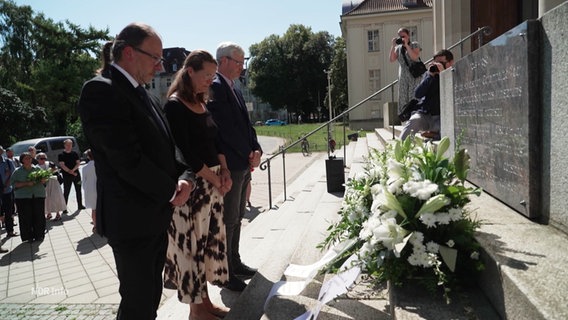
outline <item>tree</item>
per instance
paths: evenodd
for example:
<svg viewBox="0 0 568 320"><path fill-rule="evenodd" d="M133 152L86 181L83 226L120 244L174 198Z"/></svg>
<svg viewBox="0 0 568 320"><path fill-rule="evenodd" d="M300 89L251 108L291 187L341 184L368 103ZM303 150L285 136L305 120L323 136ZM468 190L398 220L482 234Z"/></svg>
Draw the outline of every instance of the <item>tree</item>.
<svg viewBox="0 0 568 320"><path fill-rule="evenodd" d="M56 23L42 14L35 15L30 6L17 6L11 1L0 0L0 61L2 66L10 66L10 68L0 68L0 86L10 90L30 105L43 107L48 116L49 121L44 129L45 134L61 135L66 134L70 123L74 123L77 118L75 108L83 82L92 76L99 63L97 58L101 47L101 42L109 39L108 30L97 30L91 27L84 29L68 21Z"/></svg>
<svg viewBox="0 0 568 320"><path fill-rule="evenodd" d="M259 43L250 47L251 59L249 70L252 93L276 109L286 108L289 113L302 114L315 113L327 86L327 79L324 70L329 68L333 54L334 38L327 32L319 32L314 34L311 29L302 25L291 25L283 36L271 35Z"/></svg>
<svg viewBox="0 0 568 320"><path fill-rule="evenodd" d="M8 146L20 140L36 137L33 134L44 127L47 121L43 108L39 107L30 107L27 103L22 101L16 94L4 88L0 87L0 119L2 119L2 124L0 127L0 145Z"/></svg>
<svg viewBox="0 0 568 320"><path fill-rule="evenodd" d="M346 49L345 40L339 36L335 42L333 60L331 64L331 92L332 106L336 113L337 114L347 109L348 105L347 69ZM327 94L325 100L325 105L329 105Z"/></svg>

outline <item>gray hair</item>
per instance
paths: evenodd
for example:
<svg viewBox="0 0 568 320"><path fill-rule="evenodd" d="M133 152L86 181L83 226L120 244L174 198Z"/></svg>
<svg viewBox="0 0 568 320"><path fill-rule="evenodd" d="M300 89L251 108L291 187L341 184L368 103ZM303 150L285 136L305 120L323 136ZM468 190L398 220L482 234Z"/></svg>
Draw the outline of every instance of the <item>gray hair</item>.
<svg viewBox="0 0 568 320"><path fill-rule="evenodd" d="M39 152L41 153L36 154L36 159L39 159L41 157L46 157L47 159L47 154L43 152Z"/></svg>
<svg viewBox="0 0 568 320"><path fill-rule="evenodd" d="M241 46L237 45L236 43L230 42L223 42L218 45L216 52L216 60L218 61L223 57L232 57L232 55L236 52L239 54L244 56L244 51Z"/></svg>

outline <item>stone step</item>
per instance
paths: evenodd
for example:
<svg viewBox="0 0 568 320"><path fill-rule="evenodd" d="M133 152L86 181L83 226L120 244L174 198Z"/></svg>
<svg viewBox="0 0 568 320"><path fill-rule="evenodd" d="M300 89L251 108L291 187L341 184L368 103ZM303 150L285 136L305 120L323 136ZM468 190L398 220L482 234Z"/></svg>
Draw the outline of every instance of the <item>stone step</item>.
<svg viewBox="0 0 568 320"><path fill-rule="evenodd" d="M375 131L376 135L383 146L393 141L398 138L402 129L402 126L396 126L394 127L395 131L395 138L393 139L392 127L386 128L376 128Z"/></svg>
<svg viewBox="0 0 568 320"><path fill-rule="evenodd" d="M354 154L355 150L356 142L351 142L346 145L346 153L345 166L349 168L354 159Z"/></svg>
<svg viewBox="0 0 568 320"><path fill-rule="evenodd" d="M388 297L386 286L379 288L374 287L364 280L359 278L353 288L346 294L323 306L319 315L319 319L391 319L387 311ZM316 248L317 244L321 243L327 235L327 227L339 217L338 212L341 206L342 194L333 194L324 192L319 200L312 196L310 201L315 201L317 206L307 228L293 254L287 262L278 266L285 267L292 263L299 265L309 265L318 261L327 251ZM318 296L323 283L336 275L327 273L326 275L318 275L311 281L307 285L299 295L285 296L273 296L266 303L264 313L261 319L265 320L282 319L292 319L303 314L308 310L318 305ZM355 145L351 166L356 165L357 161L362 161L362 157L367 155L368 148L366 138L359 138L357 142L349 145ZM280 280L291 281L304 280L283 275L285 268L280 271ZM287 207L286 211L293 209Z"/></svg>
<svg viewBox="0 0 568 320"><path fill-rule="evenodd" d="M528 219L484 192L479 198L473 198L469 206L483 223L476 235L484 250L482 257L486 265L486 269L479 282L482 289L501 316L507 319L568 319L568 254L568 235L551 226L539 224Z"/></svg>
<svg viewBox="0 0 568 320"><path fill-rule="evenodd" d="M268 295L274 283L280 281L285 270L292 260L292 256L301 250L306 258L311 257L317 260L323 254L320 250L315 248L319 240L318 236L326 230L328 221L339 209L342 199L342 194L327 194L324 159L328 156L324 154L304 171L289 187L291 196L289 201L283 202L277 210L268 210L260 215L242 230L240 247L243 261L255 261L254 266L260 269L250 281L246 289L232 304L231 312L224 319L260 319L264 312L264 306Z"/></svg>
<svg viewBox="0 0 568 320"><path fill-rule="evenodd" d="M356 173L362 171L365 159L368 155L369 147L367 143L367 137L363 137L358 139L358 140L355 144L355 148L354 152L353 159L349 166L349 172L348 177L353 178Z"/></svg>

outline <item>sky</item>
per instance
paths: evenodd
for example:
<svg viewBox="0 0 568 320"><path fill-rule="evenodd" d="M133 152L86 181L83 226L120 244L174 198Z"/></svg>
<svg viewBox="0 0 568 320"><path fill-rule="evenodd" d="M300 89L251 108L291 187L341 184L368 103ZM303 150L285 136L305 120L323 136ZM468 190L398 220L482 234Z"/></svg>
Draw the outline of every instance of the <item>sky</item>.
<svg viewBox="0 0 568 320"><path fill-rule="evenodd" d="M341 0L195 0L165 0L161 1L103 0L93 1L71 0L14 0L18 6L26 5L31 6L35 13L43 12L46 17L58 22L67 20L86 29L90 25L97 29L108 29L110 35L115 36L128 23L136 21L149 24L161 35L164 48L173 47L183 47L188 50L205 49L214 55L217 45L223 41L232 41L242 46L247 57L250 45L260 42L272 34L282 36L291 24L300 24L311 28L312 32L327 31L336 38L341 35L339 24L342 4Z"/></svg>

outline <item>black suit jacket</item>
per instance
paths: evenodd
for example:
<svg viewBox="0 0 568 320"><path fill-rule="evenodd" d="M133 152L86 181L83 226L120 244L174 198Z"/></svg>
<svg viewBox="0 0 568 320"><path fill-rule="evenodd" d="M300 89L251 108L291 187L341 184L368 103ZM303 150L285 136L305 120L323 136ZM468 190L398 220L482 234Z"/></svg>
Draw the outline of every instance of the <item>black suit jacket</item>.
<svg viewBox="0 0 568 320"><path fill-rule="evenodd" d="M176 147L171 137L155 121L149 109L134 87L120 71L112 66L110 78L98 76L86 82L83 87L78 105L85 136L96 160L97 188L97 231L112 241L159 235L168 228L173 210L169 201L174 195L178 179L193 180L193 174L183 160L180 153L176 153ZM151 101L157 106L155 99Z"/></svg>
<svg viewBox="0 0 568 320"><path fill-rule="evenodd" d="M222 76L218 72L210 88L210 101L208 101L207 106L219 128L218 140L219 151L225 155L229 169L232 170L246 170L249 166L249 162L248 157L251 151L257 150L262 151L257 139L256 132L251 123L240 91L236 90L236 96L230 86ZM236 98L237 95L242 104L242 108Z"/></svg>

